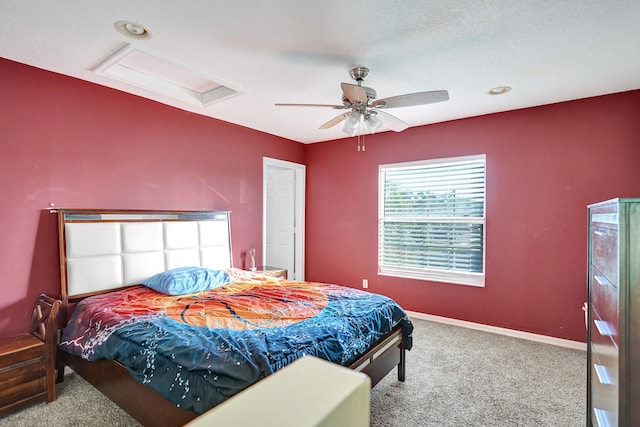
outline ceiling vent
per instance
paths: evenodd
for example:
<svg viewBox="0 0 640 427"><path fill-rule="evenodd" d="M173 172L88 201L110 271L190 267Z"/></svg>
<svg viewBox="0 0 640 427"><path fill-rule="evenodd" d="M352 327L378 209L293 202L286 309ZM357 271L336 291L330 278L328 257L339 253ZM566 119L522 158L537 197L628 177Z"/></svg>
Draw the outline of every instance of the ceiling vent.
<svg viewBox="0 0 640 427"><path fill-rule="evenodd" d="M123 82L199 106L205 107L222 100L236 95L240 92L213 80L202 73L171 60L134 48L127 43L92 69L95 73Z"/></svg>

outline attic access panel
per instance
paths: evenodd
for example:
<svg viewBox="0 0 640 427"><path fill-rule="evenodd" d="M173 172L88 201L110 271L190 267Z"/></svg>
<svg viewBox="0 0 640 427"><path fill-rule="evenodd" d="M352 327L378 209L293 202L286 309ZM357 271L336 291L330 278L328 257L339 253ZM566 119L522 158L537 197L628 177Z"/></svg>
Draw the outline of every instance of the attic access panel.
<svg viewBox="0 0 640 427"><path fill-rule="evenodd" d="M133 47L127 43L99 63L92 71L107 77L199 106L204 107L241 93L210 78L203 73L172 60Z"/></svg>

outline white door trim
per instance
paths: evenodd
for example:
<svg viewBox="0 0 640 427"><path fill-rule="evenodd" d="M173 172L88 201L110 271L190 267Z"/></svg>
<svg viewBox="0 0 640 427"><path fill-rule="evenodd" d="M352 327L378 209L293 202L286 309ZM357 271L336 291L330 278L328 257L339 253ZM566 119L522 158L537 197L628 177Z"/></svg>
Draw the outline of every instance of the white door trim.
<svg viewBox="0 0 640 427"><path fill-rule="evenodd" d="M265 157L263 157L263 221L262 260L262 265L265 265L266 257L266 244L267 240L266 231L267 195L267 174L270 168L285 169L295 170L295 220L296 224L295 243L295 269L296 275L295 280L299 281L303 281L305 276L304 266L305 242L305 185L306 166L301 164Z"/></svg>

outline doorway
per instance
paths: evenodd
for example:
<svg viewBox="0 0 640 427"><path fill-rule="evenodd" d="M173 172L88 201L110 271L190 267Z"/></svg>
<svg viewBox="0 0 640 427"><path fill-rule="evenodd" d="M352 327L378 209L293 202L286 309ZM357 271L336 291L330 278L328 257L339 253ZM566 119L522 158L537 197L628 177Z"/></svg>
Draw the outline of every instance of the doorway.
<svg viewBox="0 0 640 427"><path fill-rule="evenodd" d="M304 257L305 185L306 165L294 163L265 157L263 161L263 265L278 268L287 269L289 280L304 281Z"/></svg>

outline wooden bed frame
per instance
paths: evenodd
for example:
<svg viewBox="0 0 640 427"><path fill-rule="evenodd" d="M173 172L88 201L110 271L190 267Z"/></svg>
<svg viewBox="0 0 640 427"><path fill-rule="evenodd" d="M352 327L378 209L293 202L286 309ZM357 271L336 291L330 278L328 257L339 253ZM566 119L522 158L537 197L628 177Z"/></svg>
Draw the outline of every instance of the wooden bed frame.
<svg viewBox="0 0 640 427"><path fill-rule="evenodd" d="M70 305L82 298L137 284L149 276L150 269L154 269L153 273L184 265L193 265L195 256L199 260L197 265L213 268L227 268L232 266L229 212L209 211L72 210L58 210L58 223L61 279L61 319L64 328L68 319ZM58 351L58 380L62 381L65 365L69 367L144 426L181 426L199 415L191 411L181 409L154 390L140 383L118 362L107 360L92 362ZM362 356L347 367L368 374L373 386L396 367L399 381L405 381L405 343L402 329L399 325ZM113 277L115 283L105 283L104 271L113 265L114 260L121 263L118 274ZM95 290L86 287L94 278L98 285ZM189 236L190 230L195 230L191 239L183 236ZM153 235L159 230L163 238ZM145 236L148 230L153 230L150 236ZM181 233L175 240L176 230Z"/></svg>

